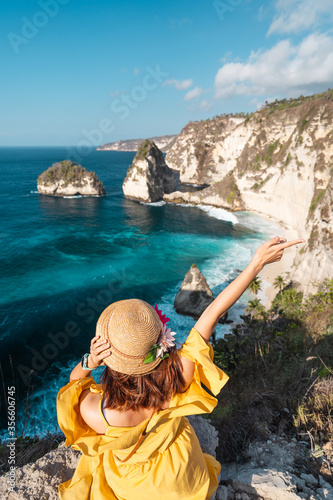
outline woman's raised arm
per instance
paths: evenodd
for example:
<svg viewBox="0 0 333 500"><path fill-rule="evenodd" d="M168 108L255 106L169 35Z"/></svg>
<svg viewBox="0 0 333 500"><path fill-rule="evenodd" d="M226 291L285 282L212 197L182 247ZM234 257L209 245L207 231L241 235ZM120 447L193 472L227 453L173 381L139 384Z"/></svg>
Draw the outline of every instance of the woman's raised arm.
<svg viewBox="0 0 333 500"><path fill-rule="evenodd" d="M251 282L263 268L266 265L281 260L285 248L304 242L304 239L293 240L288 242L283 238L276 236L259 247L256 252L250 263L240 275L220 293L216 299L206 308L194 326L194 327L207 342L209 340L220 317L223 316L245 291Z"/></svg>

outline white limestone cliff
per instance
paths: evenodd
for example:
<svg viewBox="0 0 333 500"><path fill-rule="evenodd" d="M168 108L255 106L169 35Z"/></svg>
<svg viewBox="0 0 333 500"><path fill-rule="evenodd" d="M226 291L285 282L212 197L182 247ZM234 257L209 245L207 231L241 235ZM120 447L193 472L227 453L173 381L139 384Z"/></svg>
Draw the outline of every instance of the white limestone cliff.
<svg viewBox="0 0 333 500"><path fill-rule="evenodd" d="M173 172L166 164L162 153L153 142L146 140L141 145L133 161L133 163L129 168L125 179L122 186L125 197L128 198L149 203L162 200L164 193L168 193L174 189L176 185L176 181Z"/></svg>
<svg viewBox="0 0 333 500"><path fill-rule="evenodd" d="M333 277L332 177L333 171L333 90L319 95L271 103L261 110L247 116L234 117L224 116L201 122L191 122L183 130L166 156L167 165L180 171L181 182L210 186L197 192L176 192L164 195L164 201L212 205L227 209L252 211L275 220L284 227L295 231L299 237L307 240L303 250L298 253L290 276L306 294L315 292L314 282Z"/></svg>

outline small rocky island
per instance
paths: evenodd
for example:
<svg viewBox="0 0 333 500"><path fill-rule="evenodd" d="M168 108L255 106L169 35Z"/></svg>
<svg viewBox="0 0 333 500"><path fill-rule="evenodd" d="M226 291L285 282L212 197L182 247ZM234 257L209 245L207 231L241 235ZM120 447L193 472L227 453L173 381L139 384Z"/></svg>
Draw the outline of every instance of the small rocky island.
<svg viewBox="0 0 333 500"><path fill-rule="evenodd" d="M206 279L196 264L192 264L191 268L187 273L175 298L174 302L174 306L177 313L182 315L189 316L197 320L208 306L214 301L214 295L208 284ZM219 323L226 323L227 321L228 313L227 313L219 319Z"/></svg>
<svg viewBox="0 0 333 500"><path fill-rule="evenodd" d="M173 171L166 164L163 154L153 141L148 139L143 142L139 148L131 166L129 168L125 179L122 186L125 197L135 200L149 203L162 200L165 193L169 193L175 190L176 184L176 179Z"/></svg>
<svg viewBox="0 0 333 500"><path fill-rule="evenodd" d="M86 170L85 168L75 162L68 160L63 161L54 163L51 167L44 171L37 179L37 187L39 193L54 196L75 196L79 195L86 196L101 196L107 194L102 183L98 178L95 172Z"/></svg>

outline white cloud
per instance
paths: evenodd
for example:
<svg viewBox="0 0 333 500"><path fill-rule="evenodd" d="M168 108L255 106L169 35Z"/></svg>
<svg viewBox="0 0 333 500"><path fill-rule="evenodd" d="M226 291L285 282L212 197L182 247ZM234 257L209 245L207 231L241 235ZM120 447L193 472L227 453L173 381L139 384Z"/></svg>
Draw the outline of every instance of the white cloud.
<svg viewBox="0 0 333 500"><path fill-rule="evenodd" d="M212 102L206 99L204 99L200 104L200 106L199 104L200 109L207 111L211 109L213 104L212 103Z"/></svg>
<svg viewBox="0 0 333 500"><path fill-rule="evenodd" d="M215 98L225 98L237 95L250 95L257 96L282 94L289 97L305 93L311 93L332 85L333 77L333 38L325 34L312 34L304 38L298 45L293 46L289 40L283 40L270 49L251 53L246 63L227 63L220 68L215 77Z"/></svg>
<svg viewBox="0 0 333 500"><path fill-rule="evenodd" d="M186 101L192 100L192 99L200 97L203 92L203 90L199 87L195 87L195 88L188 91L185 96L184 99Z"/></svg>
<svg viewBox="0 0 333 500"><path fill-rule="evenodd" d="M136 67L133 71L135 76L137 76L140 72L141 71L137 68Z"/></svg>
<svg viewBox="0 0 333 500"><path fill-rule="evenodd" d="M333 4L332 0L278 0L276 4L277 13L268 31L268 35L275 33L278 34L284 34L299 33L304 30L317 26L324 21L333 21Z"/></svg>
<svg viewBox="0 0 333 500"><path fill-rule="evenodd" d="M261 5L258 11L258 21L261 22L262 22L265 16L266 12L265 6L263 5Z"/></svg>
<svg viewBox="0 0 333 500"><path fill-rule="evenodd" d="M225 63L229 60L231 59L232 53L231 51L227 51L224 55L220 60L220 62Z"/></svg>
<svg viewBox="0 0 333 500"><path fill-rule="evenodd" d="M193 84L193 79L179 80L173 79L169 79L171 80L166 80L163 84L163 86L169 85L174 87L178 90L185 90L192 86Z"/></svg>

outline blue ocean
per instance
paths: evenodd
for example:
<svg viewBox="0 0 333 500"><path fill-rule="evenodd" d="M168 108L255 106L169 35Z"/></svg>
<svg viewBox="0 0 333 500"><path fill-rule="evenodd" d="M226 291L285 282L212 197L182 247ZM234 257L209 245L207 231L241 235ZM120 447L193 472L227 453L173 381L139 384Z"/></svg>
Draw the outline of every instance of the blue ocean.
<svg viewBox="0 0 333 500"><path fill-rule="evenodd" d="M135 154L130 152L95 151L81 161L84 168L95 171L106 188L107 196L92 198L56 198L37 194L37 176L54 163L68 157L66 148L56 147L0 148L0 199L1 221L0 289L1 391L1 435L6 435L6 408L7 386L15 386L18 430L26 435L58 430L56 418L56 395L60 388L68 382L70 372L89 348L99 314L111 302L127 298L139 298L159 307L171 319L169 324L177 334L178 343L184 341L195 321L191 318L176 314L173 307L174 298L186 273L195 262L205 276L215 296L230 283L249 262L255 250L263 241L277 234L278 227L256 215L244 212L229 213L221 209L168 204L159 202L148 205L125 199L122 192L122 182ZM235 324L243 312L249 295L245 294L230 311L229 317ZM223 336L233 325L217 325L217 337ZM101 373L100 369L93 373L96 381Z"/></svg>

